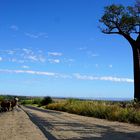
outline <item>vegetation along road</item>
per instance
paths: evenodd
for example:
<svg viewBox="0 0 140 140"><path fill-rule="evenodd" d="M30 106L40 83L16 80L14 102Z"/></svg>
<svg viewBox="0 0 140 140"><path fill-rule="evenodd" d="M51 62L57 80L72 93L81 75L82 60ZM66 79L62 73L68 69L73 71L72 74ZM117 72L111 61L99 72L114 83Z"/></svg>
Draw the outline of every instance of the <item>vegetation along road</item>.
<svg viewBox="0 0 140 140"><path fill-rule="evenodd" d="M140 126L138 126L131 124L126 123L114 122L88 117L81 116L67 113L58 111L48 110L42 109L35 107L29 106L25 106L27 107L22 107L25 112L29 115L29 117L40 129L43 132L47 139L54 140L61 140L65 139L72 140L110 140L108 139L115 140L139 140L140 138Z"/></svg>

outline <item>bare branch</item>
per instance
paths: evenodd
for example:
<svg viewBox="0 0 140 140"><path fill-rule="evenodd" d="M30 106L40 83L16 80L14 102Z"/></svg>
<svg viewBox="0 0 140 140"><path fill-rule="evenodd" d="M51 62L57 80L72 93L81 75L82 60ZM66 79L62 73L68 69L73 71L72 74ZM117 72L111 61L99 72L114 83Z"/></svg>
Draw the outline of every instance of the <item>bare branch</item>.
<svg viewBox="0 0 140 140"><path fill-rule="evenodd" d="M118 32L112 32L102 31L102 33L109 34L121 34Z"/></svg>

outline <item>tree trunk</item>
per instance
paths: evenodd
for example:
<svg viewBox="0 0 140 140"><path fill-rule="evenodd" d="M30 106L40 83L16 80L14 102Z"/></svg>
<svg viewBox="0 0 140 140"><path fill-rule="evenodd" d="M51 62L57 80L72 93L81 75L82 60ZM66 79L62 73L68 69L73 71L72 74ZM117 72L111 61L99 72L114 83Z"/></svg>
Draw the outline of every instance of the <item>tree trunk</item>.
<svg viewBox="0 0 140 140"><path fill-rule="evenodd" d="M140 46L136 45L132 47L133 51L133 56L134 70L134 99L138 100L139 102L140 100L140 47L139 49Z"/></svg>

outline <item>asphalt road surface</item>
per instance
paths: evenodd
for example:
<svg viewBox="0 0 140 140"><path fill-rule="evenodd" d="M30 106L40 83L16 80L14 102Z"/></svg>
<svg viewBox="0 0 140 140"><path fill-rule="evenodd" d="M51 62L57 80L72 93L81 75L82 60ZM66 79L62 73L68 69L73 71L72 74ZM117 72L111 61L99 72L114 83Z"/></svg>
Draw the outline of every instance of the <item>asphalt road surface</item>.
<svg viewBox="0 0 140 140"><path fill-rule="evenodd" d="M99 119L88 117L81 116L67 113L58 111L47 110L38 108L37 107L27 106L22 107L22 108L28 115L30 119L43 133L48 140L98 140L140 140L140 126L138 126L131 124L115 122Z"/></svg>

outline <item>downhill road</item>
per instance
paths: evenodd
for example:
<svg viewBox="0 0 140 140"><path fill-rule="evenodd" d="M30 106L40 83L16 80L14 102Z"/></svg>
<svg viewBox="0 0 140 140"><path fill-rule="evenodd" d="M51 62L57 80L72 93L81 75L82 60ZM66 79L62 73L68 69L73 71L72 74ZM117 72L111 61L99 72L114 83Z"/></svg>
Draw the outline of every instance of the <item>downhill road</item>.
<svg viewBox="0 0 140 140"><path fill-rule="evenodd" d="M115 122L88 117L81 116L67 113L58 111L47 110L38 108L37 107L27 106L22 106L22 108L29 116L29 117L33 123L37 125L44 134L48 140L61 140L65 139L70 140L140 140L140 126L138 126L131 124Z"/></svg>

